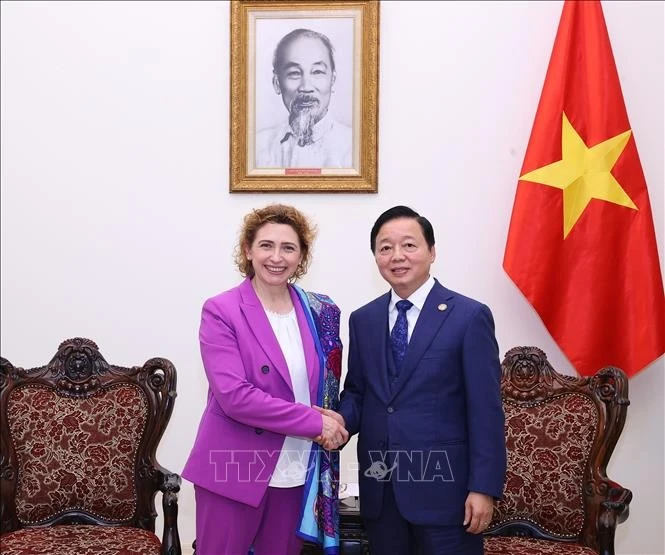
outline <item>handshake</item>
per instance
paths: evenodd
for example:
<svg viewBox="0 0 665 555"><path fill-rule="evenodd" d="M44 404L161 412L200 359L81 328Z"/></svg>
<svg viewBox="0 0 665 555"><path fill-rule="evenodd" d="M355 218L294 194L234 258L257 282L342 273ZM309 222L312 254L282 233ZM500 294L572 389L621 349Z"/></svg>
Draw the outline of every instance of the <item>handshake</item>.
<svg viewBox="0 0 665 555"><path fill-rule="evenodd" d="M329 409L325 409L314 405L312 406L322 414L323 424L321 434L314 438L314 441L327 450L337 449L348 441L349 435L345 427L344 418L338 413Z"/></svg>

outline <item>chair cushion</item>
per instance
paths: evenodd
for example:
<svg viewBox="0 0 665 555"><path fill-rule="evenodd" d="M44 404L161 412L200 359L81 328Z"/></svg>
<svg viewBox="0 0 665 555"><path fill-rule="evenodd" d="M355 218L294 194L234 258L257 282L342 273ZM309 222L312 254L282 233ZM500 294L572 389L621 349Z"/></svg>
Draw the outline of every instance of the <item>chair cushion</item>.
<svg viewBox="0 0 665 555"><path fill-rule="evenodd" d="M2 555L36 555L40 554L49 555L56 553L60 555L90 555L94 554L115 555L132 555L136 554L147 555L160 555L161 545L157 536L152 532L138 528L126 527L83 525L62 525L42 528L25 528L1 536Z"/></svg>
<svg viewBox="0 0 665 555"><path fill-rule="evenodd" d="M18 387L11 392L7 407L8 423L18 462L18 482L16 496L17 517L22 524L39 523L66 510L86 511L96 516L112 522L120 522L133 517L136 507L136 494L135 473L137 452L147 421L147 401L138 387L129 383L103 389L92 396L81 398L60 396L52 388L37 386Z"/></svg>
<svg viewBox="0 0 665 555"><path fill-rule="evenodd" d="M496 536L486 536L484 539L484 551L485 555L598 555L596 551L588 547L573 543L569 543L557 541L541 540L531 538Z"/></svg>
<svg viewBox="0 0 665 555"><path fill-rule="evenodd" d="M508 455L508 468L503 499L497 503L492 522L492 527L517 519L532 522L550 534L565 539L578 538L584 525L583 486L584 473L598 426L598 413L593 401L584 395L573 393L557 396L530 406L504 399L504 409L506 416L506 439Z"/></svg>

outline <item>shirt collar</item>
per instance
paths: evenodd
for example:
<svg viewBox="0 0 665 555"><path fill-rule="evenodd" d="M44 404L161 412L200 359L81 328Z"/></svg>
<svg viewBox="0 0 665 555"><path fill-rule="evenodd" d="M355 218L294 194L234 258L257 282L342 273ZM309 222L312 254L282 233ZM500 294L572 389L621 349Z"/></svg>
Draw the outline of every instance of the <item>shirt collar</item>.
<svg viewBox="0 0 665 555"><path fill-rule="evenodd" d="M419 311L421 311L428 296L435 283L434 278L430 275L426 281L415 291L411 294L408 298ZM391 289L391 297L389 305L389 312L395 310L396 303L402 299L395 291Z"/></svg>
<svg viewBox="0 0 665 555"><path fill-rule="evenodd" d="M313 126L312 133L312 138L313 142L316 142L324 136L333 126L333 119L330 114L330 111L327 111L324 117ZM283 133L279 132L281 137L280 144L285 142L294 136L294 135L288 123L283 125Z"/></svg>

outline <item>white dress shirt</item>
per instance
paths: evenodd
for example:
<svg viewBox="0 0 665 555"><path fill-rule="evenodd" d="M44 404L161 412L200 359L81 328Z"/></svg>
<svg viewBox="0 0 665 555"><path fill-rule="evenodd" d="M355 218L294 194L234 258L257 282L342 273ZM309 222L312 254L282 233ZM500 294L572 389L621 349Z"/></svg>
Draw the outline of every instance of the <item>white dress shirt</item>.
<svg viewBox="0 0 665 555"><path fill-rule="evenodd" d="M288 123L259 131L256 136L256 168L353 168L353 145L352 128L336 120L328 113L318 122L314 126L312 132L313 143L300 147Z"/></svg>
<svg viewBox="0 0 665 555"><path fill-rule="evenodd" d="M295 398L295 402L310 406L309 383L303 345L294 308L288 314L280 314L265 310L287 364ZM311 448L311 440L297 437L286 436L277 464L268 486L284 488L300 486L305 483L307 465Z"/></svg>
<svg viewBox="0 0 665 555"><path fill-rule="evenodd" d="M408 325L408 342L411 339L412 333L427 297L435 284L434 278L431 275L428 280L406 299L414 304L406 313ZM391 290L391 298L388 309L389 311L389 332L394 327L398 315L398 311L395 304L402 299L394 290Z"/></svg>

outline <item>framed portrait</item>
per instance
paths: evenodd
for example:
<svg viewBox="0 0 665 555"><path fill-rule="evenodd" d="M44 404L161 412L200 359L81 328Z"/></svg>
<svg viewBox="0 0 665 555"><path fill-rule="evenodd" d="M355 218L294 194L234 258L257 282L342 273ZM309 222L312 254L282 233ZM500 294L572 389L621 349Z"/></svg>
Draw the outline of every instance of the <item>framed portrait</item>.
<svg viewBox="0 0 665 555"><path fill-rule="evenodd" d="M230 192L377 192L379 15L379 2L375 0L356 1L314 0L233 0L231 4L230 170Z"/></svg>

